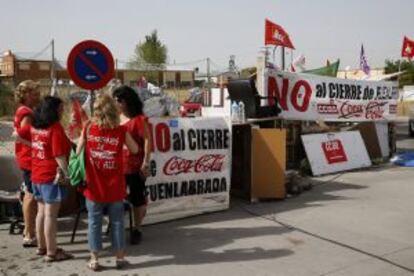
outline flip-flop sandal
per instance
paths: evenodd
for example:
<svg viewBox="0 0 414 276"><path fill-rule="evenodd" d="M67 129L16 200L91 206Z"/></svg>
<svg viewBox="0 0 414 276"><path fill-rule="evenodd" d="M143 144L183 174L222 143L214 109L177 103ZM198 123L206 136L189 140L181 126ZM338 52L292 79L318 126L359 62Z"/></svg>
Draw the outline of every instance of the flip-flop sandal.
<svg viewBox="0 0 414 276"><path fill-rule="evenodd" d="M123 259L116 259L116 268L118 269L122 269L126 267L129 263L127 260Z"/></svg>
<svg viewBox="0 0 414 276"><path fill-rule="evenodd" d="M29 239L31 238L25 238L24 237L23 242L22 244L24 248L36 247L37 245L36 239L35 238Z"/></svg>
<svg viewBox="0 0 414 276"><path fill-rule="evenodd" d="M41 256L42 256L46 255L47 251L45 248L37 248L36 253L36 255Z"/></svg>
<svg viewBox="0 0 414 276"><path fill-rule="evenodd" d="M102 269L101 268L101 267L98 261L99 260L93 260L91 258L87 264L87 267L91 270L96 272Z"/></svg>
<svg viewBox="0 0 414 276"><path fill-rule="evenodd" d="M47 262L58 262L70 259L74 258L72 257L74 256L66 252L62 249L58 248L55 253L54 255L46 255L44 259L46 263Z"/></svg>

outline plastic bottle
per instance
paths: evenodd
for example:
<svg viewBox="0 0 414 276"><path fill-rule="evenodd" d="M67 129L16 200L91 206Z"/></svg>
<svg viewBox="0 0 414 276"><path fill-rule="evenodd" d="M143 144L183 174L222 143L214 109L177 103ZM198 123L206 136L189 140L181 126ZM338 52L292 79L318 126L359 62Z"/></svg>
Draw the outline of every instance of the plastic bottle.
<svg viewBox="0 0 414 276"><path fill-rule="evenodd" d="M234 101L231 106L231 121L234 122L234 123L239 121L239 107L236 101Z"/></svg>
<svg viewBox="0 0 414 276"><path fill-rule="evenodd" d="M246 121L245 105L243 101L240 101L238 105L239 111L239 121L243 123L247 122Z"/></svg>

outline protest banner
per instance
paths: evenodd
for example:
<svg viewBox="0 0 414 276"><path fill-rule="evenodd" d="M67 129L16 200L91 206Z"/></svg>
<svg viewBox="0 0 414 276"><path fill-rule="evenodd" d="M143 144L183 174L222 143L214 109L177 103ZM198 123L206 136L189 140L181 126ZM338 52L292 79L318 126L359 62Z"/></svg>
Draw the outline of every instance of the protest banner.
<svg viewBox="0 0 414 276"><path fill-rule="evenodd" d="M209 212L224 210L229 207L230 178L231 164L231 135L229 122L222 118L180 118L172 119L150 118L150 126L153 144L153 149L150 166L151 176L147 178L146 187L149 204L148 213L145 223L151 223L163 221Z"/></svg>
<svg viewBox="0 0 414 276"><path fill-rule="evenodd" d="M396 82L376 81L360 81L319 76L307 74L299 74L268 69L264 73L264 92L265 96L273 96L277 98L282 111L280 116L287 119L306 120L351 121L393 120L396 116L397 110L398 86ZM269 104L273 104L273 100L269 100Z"/></svg>

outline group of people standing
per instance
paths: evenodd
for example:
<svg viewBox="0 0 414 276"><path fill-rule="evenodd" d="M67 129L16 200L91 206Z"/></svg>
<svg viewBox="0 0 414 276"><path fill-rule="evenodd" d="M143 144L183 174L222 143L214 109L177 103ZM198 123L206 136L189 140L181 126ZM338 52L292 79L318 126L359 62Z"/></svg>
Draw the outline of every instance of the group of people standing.
<svg viewBox="0 0 414 276"><path fill-rule="evenodd" d="M64 110L64 103L59 97L47 96L41 99L37 83L29 80L19 84L14 93L18 106L15 116L14 125L16 133L16 160L23 174L25 189L23 204L24 226L23 247L37 247L36 254L44 257L47 262L61 261L73 258L72 255L57 246L57 221L59 210L68 193L67 179L68 175L68 159L71 148L76 148L76 154L84 152L86 180L80 189L85 199L88 216L88 242L91 256L87 267L97 272L100 268L98 257L99 253L102 249L102 220L104 212L108 212L111 228L111 239L117 268L123 268L127 263L125 257L124 200L127 199L134 207L134 228L131 241L134 245L139 242L142 236L140 227L146 212L145 178L149 175L149 164L151 148L151 142L147 118L143 113L143 104L134 90L127 86L122 86L114 90L112 95L101 94L94 103L94 111L90 120L86 122L76 144L68 138L61 121Z"/></svg>

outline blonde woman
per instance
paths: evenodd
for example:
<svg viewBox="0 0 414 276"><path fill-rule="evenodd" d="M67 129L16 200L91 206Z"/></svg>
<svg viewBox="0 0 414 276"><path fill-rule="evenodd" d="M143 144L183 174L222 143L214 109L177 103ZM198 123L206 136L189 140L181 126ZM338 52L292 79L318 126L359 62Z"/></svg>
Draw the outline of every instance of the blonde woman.
<svg viewBox="0 0 414 276"><path fill-rule="evenodd" d="M77 149L78 154L83 147L85 149L86 185L84 192L88 214L88 242L91 253L91 258L87 266L92 270L97 271L101 268L98 262L98 254L102 249L102 223L103 209L107 207L111 226L111 235L112 245L116 259L116 267L121 268L127 264L125 257L124 209L123 201L126 196L126 188L124 175L122 174L123 170L122 154L124 144L133 153L138 153L138 146L124 127L120 126L119 116L115 101L108 95L105 94L98 97L94 105L94 113L91 122L83 130Z"/></svg>
<svg viewBox="0 0 414 276"><path fill-rule="evenodd" d="M23 235L23 247L36 247L35 228L35 222L37 210L37 205L33 195L33 190L31 178L32 167L31 166L32 161L30 128L33 120L33 109L39 104L40 98L40 94L37 83L31 80L27 80L20 83L15 90L15 99L18 106L14 119L14 126L16 135L15 152L16 160L19 167L22 171L24 180L25 190L23 201L24 230Z"/></svg>

